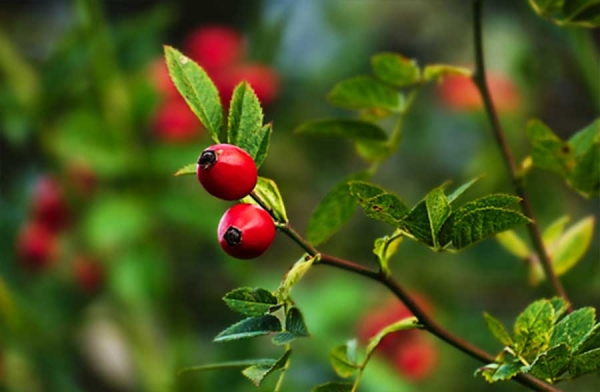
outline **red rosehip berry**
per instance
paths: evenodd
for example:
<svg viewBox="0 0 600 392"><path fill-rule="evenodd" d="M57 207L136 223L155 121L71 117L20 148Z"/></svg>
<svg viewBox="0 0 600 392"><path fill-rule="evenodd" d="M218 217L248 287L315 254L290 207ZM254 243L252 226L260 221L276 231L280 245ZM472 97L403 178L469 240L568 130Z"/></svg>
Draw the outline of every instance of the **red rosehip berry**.
<svg viewBox="0 0 600 392"><path fill-rule="evenodd" d="M220 245L225 252L233 257L241 259L249 259L257 257L266 251L271 245L275 236L275 226L272 218L265 210L258 206L250 204L237 204L226 211L220 221L218 228L218 238Z"/></svg>
<svg viewBox="0 0 600 392"><path fill-rule="evenodd" d="M242 149L236 146L228 144L218 144L206 148L201 154L197 163L197 178L207 192L216 197L225 200L235 200L240 199L248 195L254 188L256 184L258 176L256 164L250 155Z"/></svg>
<svg viewBox="0 0 600 392"><path fill-rule="evenodd" d="M189 34L185 42L184 47L186 53L209 73L222 68L231 66L243 57L244 51L244 39L237 31L225 26L211 25L199 28Z"/></svg>
<svg viewBox="0 0 600 392"><path fill-rule="evenodd" d="M201 135L202 125L190 109L182 98L177 97L167 101L160 106L155 116L153 126L155 133L160 140L171 143L177 143L186 142L194 139Z"/></svg>
<svg viewBox="0 0 600 392"><path fill-rule="evenodd" d="M62 230L68 225L69 215L69 211L63 193L61 186L56 179L50 176L44 176L39 179L35 185L32 206L32 211L34 219L44 225L50 230L56 232Z"/></svg>
<svg viewBox="0 0 600 392"><path fill-rule="evenodd" d="M75 280L79 287L84 291L90 293L96 292L101 286L104 280L104 270L102 265L94 259L82 256L78 256L73 262L72 267Z"/></svg>
<svg viewBox="0 0 600 392"><path fill-rule="evenodd" d="M46 226L39 222L30 222L25 224L20 231L17 238L16 251L18 257L26 268L33 271L39 271L53 264L56 258L57 246L57 236Z"/></svg>

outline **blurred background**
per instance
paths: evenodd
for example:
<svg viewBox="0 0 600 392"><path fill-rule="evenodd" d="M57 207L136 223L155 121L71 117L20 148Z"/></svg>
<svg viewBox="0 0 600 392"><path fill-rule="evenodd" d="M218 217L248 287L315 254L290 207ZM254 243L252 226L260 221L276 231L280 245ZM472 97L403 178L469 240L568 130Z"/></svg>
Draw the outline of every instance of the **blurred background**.
<svg viewBox="0 0 600 392"><path fill-rule="evenodd" d="M217 2L60 0L0 2L0 391L21 392L56 391L272 391L276 377L256 389L237 369L175 375L183 367L222 361L282 355L266 338L230 343L211 343L215 334L240 318L226 307L220 297L237 286L258 286L273 290L302 251L281 234L267 254L251 262L228 258L216 243L216 225L229 204L210 197L192 176L174 178L174 171L194 161L211 140L171 86L162 61L162 44L171 44L205 66L226 100L236 82L247 78L265 105L265 121L274 121L271 151L260 172L278 183L294 226L304 232L311 210L342 177L367 167L347 142L294 135L293 129L306 120L352 114L328 106L325 96L336 82L352 75L370 73L369 56L382 51L395 51L417 60L419 64L444 63L472 66L470 3L463 1L222 0ZM529 118L540 118L565 139L599 115L598 31L558 27L536 16L524 1L486 2L484 28L487 66L500 87L493 93L518 161L529 153L524 127ZM424 89L407 118L400 152L383 164L373 181L399 194L410 206L446 179L458 184L484 174L465 200L493 192L513 192L478 99L431 84ZM456 255L436 254L420 244L404 241L391 266L398 280L422 299L443 326L492 353L502 349L486 329L482 316L484 309L509 324L531 300L553 294L547 285L529 286L527 266L490 239ZM390 302L390 295L370 281L321 265L313 269L292 292L313 337L294 342L292 363L285 380L283 391L307 391L316 384L337 379L328 362L328 350L358 335L362 337L384 325L377 321L403 310ZM366 371L361 392L439 391L508 391L524 389L514 382L490 385L472 374L480 363L420 332L393 355L376 354ZM598 211L598 202L581 197L556 176L535 169L527 184L542 228L566 214L575 222ZM357 212L349 224L321 249L374 267L371 250L374 238L390 233L389 228ZM575 306L600 306L600 263L598 237L595 233L588 255L562 279ZM560 386L569 391L597 391L600 379L595 374ZM227 70L209 61L217 56L232 60Z"/></svg>

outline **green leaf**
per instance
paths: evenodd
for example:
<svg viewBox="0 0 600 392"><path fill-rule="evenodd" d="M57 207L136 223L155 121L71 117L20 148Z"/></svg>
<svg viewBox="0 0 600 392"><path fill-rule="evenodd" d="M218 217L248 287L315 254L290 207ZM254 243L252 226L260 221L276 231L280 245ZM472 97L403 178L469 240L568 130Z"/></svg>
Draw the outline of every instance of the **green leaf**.
<svg viewBox="0 0 600 392"><path fill-rule="evenodd" d="M531 252L528 247L518 235L512 230L507 230L497 234L496 238L501 245L508 251L517 257L521 259L525 259Z"/></svg>
<svg viewBox="0 0 600 392"><path fill-rule="evenodd" d="M352 376L360 367L355 361L352 357L349 352L352 348L347 344L334 347L329 354L329 359L332 366L337 375L343 378L347 378Z"/></svg>
<svg viewBox="0 0 600 392"><path fill-rule="evenodd" d="M385 236L381 238L377 238L374 243L373 253L377 256L381 270L386 273L389 273L389 261L391 257L395 254L403 238L403 236L400 230L396 230L393 235L389 236Z"/></svg>
<svg viewBox="0 0 600 392"><path fill-rule="evenodd" d="M512 346L513 342L510 336L502 323L498 320L486 312L484 312L483 316L488 328L493 335L495 337L502 343L506 346Z"/></svg>
<svg viewBox="0 0 600 392"><path fill-rule="evenodd" d="M404 330L419 328L419 323L417 317L408 317L401 320L395 322L385 327L379 331L376 335L369 339L366 349L367 356L370 356L371 354L377 347L386 336L392 333Z"/></svg>
<svg viewBox="0 0 600 392"><path fill-rule="evenodd" d="M544 124L538 120L530 120L527 126L527 135L530 140L532 147L532 154L533 164L537 167L551 171L566 178L568 174L575 165L573 150L571 146L559 138Z"/></svg>
<svg viewBox="0 0 600 392"><path fill-rule="evenodd" d="M551 247L554 242L558 239L563 232L566 225L570 220L569 216L563 216L557 219L544 230L542 237L544 243L546 247Z"/></svg>
<svg viewBox="0 0 600 392"><path fill-rule="evenodd" d="M569 304L561 297L552 297L554 298L550 299L550 303L553 307L554 310L555 320L558 320L569 308Z"/></svg>
<svg viewBox="0 0 600 392"><path fill-rule="evenodd" d="M575 156L575 166L572 172L570 173L569 184L585 196L589 197L600 194L600 119L594 122L571 137L568 143L572 148Z"/></svg>
<svg viewBox="0 0 600 392"><path fill-rule="evenodd" d="M591 243L594 226L594 217L590 216L581 220L567 230L556 242L550 249L550 253L555 272L559 276L564 274L577 264L583 257L587 251Z"/></svg>
<svg viewBox="0 0 600 392"><path fill-rule="evenodd" d="M286 317L285 328L284 332L281 332L272 337L272 344L279 345L287 344L289 343L297 338L305 337L309 337L310 335L305 324L303 316L299 309L295 307L291 307L287 312Z"/></svg>
<svg viewBox="0 0 600 392"><path fill-rule="evenodd" d="M193 61L175 49L169 46L164 46L166 61L171 79L192 110L198 117L209 132L214 142L219 143L218 135L223 124L223 111L220 100L218 90L204 70Z"/></svg>
<svg viewBox="0 0 600 392"><path fill-rule="evenodd" d="M429 224L433 241L433 246L436 248L441 248L438 239L438 234L441 228L452 212L448 201L444 192L444 187L442 186L434 189L427 194L425 198L425 203L428 215Z"/></svg>
<svg viewBox="0 0 600 392"><path fill-rule="evenodd" d="M466 191L474 185L479 179L479 177L477 177L465 183L460 186L453 192L449 195L447 197L448 203L452 204L452 203Z"/></svg>
<svg viewBox="0 0 600 392"><path fill-rule="evenodd" d="M236 312L249 316L261 316L268 312L270 308L277 304L278 302L271 292L261 288L255 288L244 287L235 289L224 296L223 299L229 308Z"/></svg>
<svg viewBox="0 0 600 392"><path fill-rule="evenodd" d="M600 0L529 0L532 9L540 16L560 26L573 26L589 28L593 28L600 27Z"/></svg>
<svg viewBox="0 0 600 392"><path fill-rule="evenodd" d="M395 195L386 191L379 187L363 181L351 181L349 184L349 192L364 210L365 214L369 217L397 227L399 221L408 211L408 207Z"/></svg>
<svg viewBox="0 0 600 392"><path fill-rule="evenodd" d="M197 366L193 366L180 369L177 373L178 376L188 372L192 372L213 370L234 368L252 366L256 365L261 366L272 366L278 361L275 359L265 358L267 359L255 359L232 361L203 365Z"/></svg>
<svg viewBox="0 0 600 392"><path fill-rule="evenodd" d="M247 82L242 82L234 90L229 110L227 139L228 143L238 146L247 152L256 162L259 151L261 151L263 161L268 147L268 141L270 138L271 127L263 127L263 113L259 101L251 87Z"/></svg>
<svg viewBox="0 0 600 392"><path fill-rule="evenodd" d="M397 87L404 87L416 84L420 81L420 71L418 66L415 61L407 58L399 54L393 53L381 53L371 57L371 63L373 71L376 77L385 82L393 85Z"/></svg>
<svg viewBox="0 0 600 392"><path fill-rule="evenodd" d="M383 141L387 140L387 134L382 128L370 122L350 119L323 119L306 122L295 129L296 133L311 135L332 136L342 137L355 141Z"/></svg>
<svg viewBox="0 0 600 392"><path fill-rule="evenodd" d="M174 174L174 176L178 176L190 174L196 174L197 170L197 163L192 163L184 166L177 170Z"/></svg>
<svg viewBox="0 0 600 392"><path fill-rule="evenodd" d="M288 219L284 203L282 197L276 184L273 180L263 177L258 177L257 183L253 191L268 207L272 212L278 222L288 223ZM242 203L259 205L251 196L247 196L239 201Z"/></svg>
<svg viewBox="0 0 600 392"><path fill-rule="evenodd" d="M541 354L536 358L532 364L524 369L524 372L529 373L536 377L553 382L559 378L563 374L564 374L571 359L571 354L568 347L564 344L560 344Z"/></svg>
<svg viewBox="0 0 600 392"><path fill-rule="evenodd" d="M445 77L450 76L456 75L468 77L472 77L471 76L473 72L468 68L450 65L442 64L434 64L425 66L423 73L423 79L426 81L435 81L441 82Z"/></svg>
<svg viewBox="0 0 600 392"><path fill-rule="evenodd" d="M549 344L553 325L555 320L554 309L549 300L538 300L529 305L518 317L514 326L514 349L517 355L522 357L529 361L533 360L539 352L546 350Z"/></svg>
<svg viewBox="0 0 600 392"><path fill-rule="evenodd" d="M360 172L348 176L339 183L322 199L313 212L308 223L306 237L309 242L316 246L326 241L342 227L352 216L356 210L357 204L349 191L349 187L348 182L354 180L365 180L369 178L369 174L365 172Z"/></svg>
<svg viewBox="0 0 600 392"><path fill-rule="evenodd" d="M256 164L257 168L260 168L264 161L268 153L268 148L269 150L271 136L273 129L272 123L268 123L263 126L260 132L263 136L262 140L257 151L253 158Z"/></svg>
<svg viewBox="0 0 600 392"><path fill-rule="evenodd" d="M294 285L306 274L314 262L318 260L318 256L310 256L309 254L305 254L298 260L286 274L284 279L281 283L277 291L277 296L283 301L281 302L288 300L289 292Z"/></svg>
<svg viewBox="0 0 600 392"><path fill-rule="evenodd" d="M581 353L592 350L600 348L600 323L598 323L581 339L579 343L572 351L574 353Z"/></svg>
<svg viewBox="0 0 600 392"><path fill-rule="evenodd" d="M414 238L417 240L422 242L429 246L434 246L429 219L429 215L427 209L425 200L422 200L409 211L400 223L400 227Z"/></svg>
<svg viewBox="0 0 600 392"><path fill-rule="evenodd" d="M253 337L281 331L281 324L278 318L272 315L262 315L264 316L250 317L228 327L216 336L213 341L216 342L222 342L249 338Z"/></svg>
<svg viewBox="0 0 600 392"><path fill-rule="evenodd" d="M312 389L311 392L351 392L353 388L353 384L346 382L339 382L328 382L317 386Z"/></svg>
<svg viewBox="0 0 600 392"><path fill-rule="evenodd" d="M329 102L333 105L349 109L367 109L380 108L392 111L399 111L401 102L400 97L400 93L393 88L374 78L369 76L358 76L339 82L331 91L328 96Z"/></svg>
<svg viewBox="0 0 600 392"><path fill-rule="evenodd" d="M510 379L520 373L523 366L519 360L513 360L497 364L496 363L487 365L482 368L478 369L476 373L481 373L488 383L493 383L499 381L505 381Z"/></svg>
<svg viewBox="0 0 600 392"><path fill-rule="evenodd" d="M593 350L585 352L574 357L569 365L569 372L571 377L575 378L590 373L600 370L600 348L598 348Z"/></svg>
<svg viewBox="0 0 600 392"><path fill-rule="evenodd" d="M371 163L376 162L380 162L390 157L394 152L395 148L391 143L387 142L359 141L355 142L355 149L358 155L366 161Z"/></svg>
<svg viewBox="0 0 600 392"><path fill-rule="evenodd" d="M570 138L568 142L570 146L571 146L576 157L581 157L591 148L597 147L600 137L600 119L597 119L589 125L577 132Z"/></svg>
<svg viewBox="0 0 600 392"><path fill-rule="evenodd" d="M590 307L584 307L576 310L569 314L556 324L553 331L550 342L550 347L556 346L560 344L564 344L570 349L580 346L580 345L584 339L593 328L595 323L595 309Z"/></svg>
<svg viewBox="0 0 600 392"><path fill-rule="evenodd" d="M271 364L267 363L261 364L255 364L248 367L242 371L242 374L248 378L258 387L264 379L266 377L275 371L281 369L285 367L291 354L291 350L287 350L278 360Z"/></svg>

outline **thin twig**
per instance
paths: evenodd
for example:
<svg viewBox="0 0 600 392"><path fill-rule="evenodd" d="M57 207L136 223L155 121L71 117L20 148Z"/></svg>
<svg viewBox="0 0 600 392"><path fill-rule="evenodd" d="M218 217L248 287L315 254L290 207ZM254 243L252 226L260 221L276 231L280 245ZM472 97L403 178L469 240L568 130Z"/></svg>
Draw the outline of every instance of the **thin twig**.
<svg viewBox="0 0 600 392"><path fill-rule="evenodd" d="M472 78L482 98L489 121L497 143L503 156L504 161L511 176L516 193L522 200L520 205L523 212L531 221L527 226L530 237L547 279L553 287L557 294L569 303L569 310L571 310L571 304L560 280L555 272L550 258L543 242L539 227L532 210L529 197L525 188L524 179L517 167L500 122L487 85L482 40L482 0L473 0L473 13L475 60L476 68Z"/></svg>

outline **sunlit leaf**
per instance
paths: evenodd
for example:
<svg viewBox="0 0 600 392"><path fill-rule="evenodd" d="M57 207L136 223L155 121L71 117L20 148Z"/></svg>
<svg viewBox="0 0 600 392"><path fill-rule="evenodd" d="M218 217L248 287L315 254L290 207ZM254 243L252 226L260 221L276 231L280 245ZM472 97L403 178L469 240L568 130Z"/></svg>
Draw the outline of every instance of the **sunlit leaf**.
<svg viewBox="0 0 600 392"><path fill-rule="evenodd" d="M420 81L420 71L418 66L415 61L407 58L399 54L393 53L382 53L374 55L371 59L371 63L373 71L376 77L385 82L398 87L403 87L413 85Z"/></svg>

